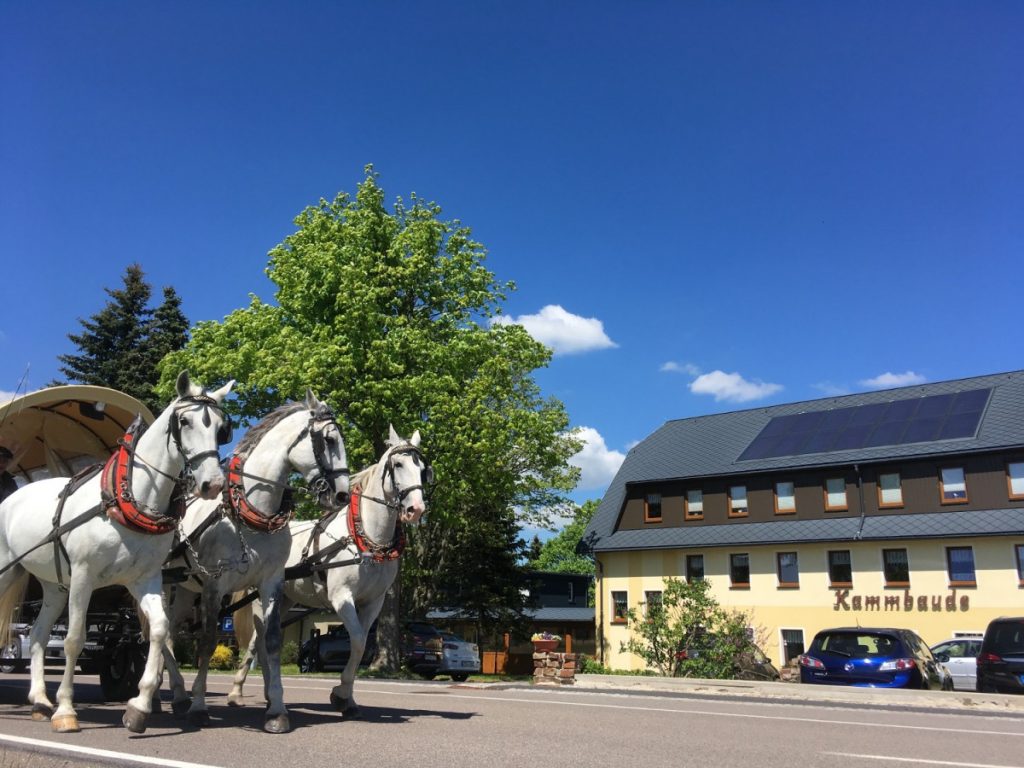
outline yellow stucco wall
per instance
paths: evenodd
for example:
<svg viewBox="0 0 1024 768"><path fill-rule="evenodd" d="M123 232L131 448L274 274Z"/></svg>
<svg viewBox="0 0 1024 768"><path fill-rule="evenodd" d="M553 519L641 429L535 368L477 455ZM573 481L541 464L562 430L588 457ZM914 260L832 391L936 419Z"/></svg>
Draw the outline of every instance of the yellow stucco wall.
<svg viewBox="0 0 1024 768"><path fill-rule="evenodd" d="M626 591L630 609L644 600L644 592L663 589L663 576L684 577L686 554L703 554L706 578L711 583L713 596L724 607L748 612L763 649L778 667L784 660L781 629L802 629L805 647L809 646L816 632L824 628L849 625L904 627L916 631L929 646L952 636L957 632L982 632L990 620L999 616L1024 614L1024 591L1019 585L1014 545L1024 544L1024 536L882 542L843 542L684 550L600 553L596 587L598 633L603 639L603 663L614 669L643 669L642 659L619 650L629 631L626 626L611 623L613 591ZM971 546L974 552L977 587L950 588L947 572L946 547ZM882 567L883 548L906 548L910 569L910 588L885 588ZM839 549L851 550L853 587L845 592L829 587L826 552ZM779 589L776 571L776 552L798 552L799 566L799 589ZM743 552L750 554L750 589L736 590L729 588L729 554ZM868 598L878 598L877 607L868 603Z"/></svg>

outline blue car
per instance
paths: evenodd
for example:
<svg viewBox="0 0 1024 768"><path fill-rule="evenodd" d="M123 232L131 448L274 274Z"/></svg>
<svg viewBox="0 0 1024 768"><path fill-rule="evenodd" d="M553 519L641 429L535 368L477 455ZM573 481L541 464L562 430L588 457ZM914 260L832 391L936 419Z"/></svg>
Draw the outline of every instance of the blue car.
<svg viewBox="0 0 1024 768"><path fill-rule="evenodd" d="M907 629L885 628L844 627L824 630L816 635L808 651L799 658L801 683L859 686L866 687L952 690L952 676L934 657L928 647L916 633Z"/></svg>

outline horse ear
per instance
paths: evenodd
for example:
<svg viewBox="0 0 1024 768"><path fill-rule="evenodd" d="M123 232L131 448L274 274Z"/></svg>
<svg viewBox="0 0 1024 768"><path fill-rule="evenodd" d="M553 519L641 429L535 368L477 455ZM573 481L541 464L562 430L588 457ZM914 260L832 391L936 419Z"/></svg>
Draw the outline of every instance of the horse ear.
<svg viewBox="0 0 1024 768"><path fill-rule="evenodd" d="M418 447L420 443L421 439L420 433L418 428L411 437L409 441L414 447Z"/></svg>
<svg viewBox="0 0 1024 768"><path fill-rule="evenodd" d="M176 390L179 397L185 397L191 395L191 383L188 371L184 370L179 373L176 382Z"/></svg>
<svg viewBox="0 0 1024 768"><path fill-rule="evenodd" d="M308 410L315 411L320 402L309 387L306 388L305 403Z"/></svg>
<svg viewBox="0 0 1024 768"><path fill-rule="evenodd" d="M235 379L231 379L222 387L209 395L218 402L221 402L230 392L235 383Z"/></svg>
<svg viewBox="0 0 1024 768"><path fill-rule="evenodd" d="M387 441L388 445L392 446L396 446L400 444L401 440L394 428L393 425L389 424L389 437Z"/></svg>

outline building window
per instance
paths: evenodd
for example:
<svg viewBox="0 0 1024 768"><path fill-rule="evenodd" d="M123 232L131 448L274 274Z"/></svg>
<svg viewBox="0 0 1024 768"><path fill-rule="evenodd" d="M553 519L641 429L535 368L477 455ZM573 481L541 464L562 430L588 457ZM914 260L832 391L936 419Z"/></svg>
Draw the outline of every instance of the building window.
<svg viewBox="0 0 1024 768"><path fill-rule="evenodd" d="M663 595L662 591L645 591L645 616L652 617L659 615L663 607Z"/></svg>
<svg viewBox="0 0 1024 768"><path fill-rule="evenodd" d="M799 572L797 552L779 552L776 557L777 561L777 569L779 588L795 588L799 586Z"/></svg>
<svg viewBox="0 0 1024 768"><path fill-rule="evenodd" d="M1024 462L1012 462L1007 465L1008 484L1009 496L1012 499L1024 499Z"/></svg>
<svg viewBox="0 0 1024 768"><path fill-rule="evenodd" d="M828 478L825 484L825 507L826 511L832 511L847 510L848 506L846 488L846 482L845 478Z"/></svg>
<svg viewBox="0 0 1024 768"><path fill-rule="evenodd" d="M892 507L899 507L903 505L902 491L899 473L887 473L879 475L878 482L879 505L881 508Z"/></svg>
<svg viewBox="0 0 1024 768"><path fill-rule="evenodd" d="M686 560L686 567L687 581L690 582L704 580L704 556L701 554L687 555Z"/></svg>
<svg viewBox="0 0 1024 768"><path fill-rule="evenodd" d="M968 498L963 467L940 468L940 496L942 504L966 503Z"/></svg>
<svg viewBox="0 0 1024 768"><path fill-rule="evenodd" d="M851 554L849 550L836 550L827 552L828 562L828 570L830 585L832 587L852 587L852 567Z"/></svg>
<svg viewBox="0 0 1024 768"><path fill-rule="evenodd" d="M688 490L685 499L685 519L703 519L703 495L702 490Z"/></svg>
<svg viewBox="0 0 1024 768"><path fill-rule="evenodd" d="M611 591L611 598L613 609L612 623L625 624L628 620L628 613L627 591Z"/></svg>
<svg viewBox="0 0 1024 768"><path fill-rule="evenodd" d="M973 549L969 547L947 547L946 552L949 582L951 586L976 586L976 578Z"/></svg>
<svg viewBox="0 0 1024 768"><path fill-rule="evenodd" d="M883 549L883 563L884 577L886 586L909 586L909 563L906 549Z"/></svg>
<svg viewBox="0 0 1024 768"><path fill-rule="evenodd" d="M781 629L783 647L784 663L787 664L805 652L803 631L800 629Z"/></svg>
<svg viewBox="0 0 1024 768"><path fill-rule="evenodd" d="M1020 586L1024 586L1024 545L1015 545L1015 552L1018 574L1019 582Z"/></svg>
<svg viewBox="0 0 1024 768"><path fill-rule="evenodd" d="M661 522L662 518L662 499L661 494L653 493L645 495L644 518L644 522Z"/></svg>
<svg viewBox="0 0 1024 768"><path fill-rule="evenodd" d="M795 491L793 482L777 482L775 485L775 510L776 514L792 514L796 512Z"/></svg>
<svg viewBox="0 0 1024 768"><path fill-rule="evenodd" d="M737 588L748 589L750 586L750 579L749 556L746 552L741 554L730 554L730 570L731 588Z"/></svg>
<svg viewBox="0 0 1024 768"><path fill-rule="evenodd" d="M735 486L731 486L729 492L729 516L745 516L748 514L747 493L746 486L740 485Z"/></svg>

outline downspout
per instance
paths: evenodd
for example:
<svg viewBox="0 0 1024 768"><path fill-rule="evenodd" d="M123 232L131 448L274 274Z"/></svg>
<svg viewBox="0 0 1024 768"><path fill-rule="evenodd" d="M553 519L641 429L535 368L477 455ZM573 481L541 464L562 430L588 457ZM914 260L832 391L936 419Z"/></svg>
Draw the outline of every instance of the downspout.
<svg viewBox="0 0 1024 768"><path fill-rule="evenodd" d="M858 529L854 536L854 540L859 540L861 539L865 522L865 504L864 500L862 478L859 466L856 462L853 466L857 476L857 483L860 512L860 519Z"/></svg>
<svg viewBox="0 0 1024 768"><path fill-rule="evenodd" d="M596 598L597 609L596 648L598 663L605 667L604 646L604 626L603 575L603 565L595 553L594 561L597 574L597 580L595 587L597 593Z"/></svg>

